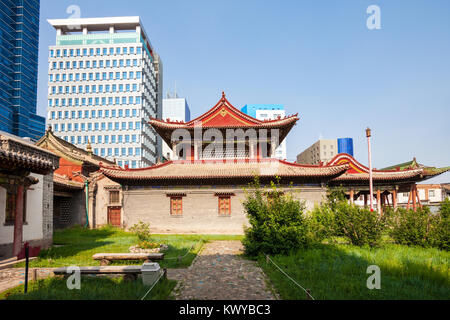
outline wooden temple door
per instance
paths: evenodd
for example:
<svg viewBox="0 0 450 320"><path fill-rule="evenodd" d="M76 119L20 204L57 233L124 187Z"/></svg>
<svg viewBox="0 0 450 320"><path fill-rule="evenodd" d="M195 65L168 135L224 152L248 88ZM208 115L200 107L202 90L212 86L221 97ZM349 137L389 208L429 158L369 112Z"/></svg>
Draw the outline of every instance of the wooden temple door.
<svg viewBox="0 0 450 320"><path fill-rule="evenodd" d="M113 226L120 227L121 225L121 207L108 207L108 224Z"/></svg>

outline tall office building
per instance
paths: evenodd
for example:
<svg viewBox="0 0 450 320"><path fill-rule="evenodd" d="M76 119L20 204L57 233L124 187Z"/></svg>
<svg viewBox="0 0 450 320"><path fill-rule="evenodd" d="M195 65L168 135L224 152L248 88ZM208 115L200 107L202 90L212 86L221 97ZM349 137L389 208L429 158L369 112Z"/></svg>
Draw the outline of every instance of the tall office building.
<svg viewBox="0 0 450 320"><path fill-rule="evenodd" d="M316 142L298 155L297 156L297 163L304 164L309 164L316 165L322 162L322 163L326 164L327 163L338 154L342 153L346 153L353 156L353 138L339 138L337 139L321 139Z"/></svg>
<svg viewBox="0 0 450 320"><path fill-rule="evenodd" d="M163 113L162 119L165 120L169 119L172 121L182 121L186 122L190 121L190 109L187 102L185 98L179 98L176 93L172 94L172 95L168 93L166 98L163 101L163 108L162 115ZM169 160L173 159L173 150L166 144L168 143L163 142L162 149L162 155L165 160Z"/></svg>
<svg viewBox="0 0 450 320"><path fill-rule="evenodd" d="M39 32L39 15L40 5L39 0L1 0L0 5L0 118L0 129L21 137L29 137L35 140L39 139L45 132L45 118L36 115L37 98L38 54Z"/></svg>
<svg viewBox="0 0 450 320"><path fill-rule="evenodd" d="M274 120L280 117L285 117L285 110L283 105L277 104L247 104L240 110L243 112L257 119L262 120ZM286 138L277 148L272 158L282 159L282 160L286 159L287 152L286 145Z"/></svg>
<svg viewBox="0 0 450 320"><path fill-rule="evenodd" d="M48 121L56 135L77 146L86 149L92 148L93 153L112 161L116 160L118 165L133 168L146 167L156 163L161 156L161 139L147 122L152 118L162 118L162 62L152 46L139 17L111 17L106 18L57 19L48 21L56 30L56 45L49 47Z"/></svg>

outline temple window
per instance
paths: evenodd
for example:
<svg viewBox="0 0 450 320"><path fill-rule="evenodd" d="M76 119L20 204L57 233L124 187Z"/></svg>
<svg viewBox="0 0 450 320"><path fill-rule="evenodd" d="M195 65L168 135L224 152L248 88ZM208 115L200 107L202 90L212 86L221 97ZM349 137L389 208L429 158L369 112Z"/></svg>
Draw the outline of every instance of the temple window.
<svg viewBox="0 0 450 320"><path fill-rule="evenodd" d="M180 196L172 196L171 198L170 196L171 212L170 210L171 215L182 215L182 197Z"/></svg>
<svg viewBox="0 0 450 320"><path fill-rule="evenodd" d="M230 215L231 213L231 197L229 196L219 196L218 199L218 211L219 215Z"/></svg>
<svg viewBox="0 0 450 320"><path fill-rule="evenodd" d="M111 204L115 204L120 203L120 192L118 191L110 191L109 194L109 203Z"/></svg>
<svg viewBox="0 0 450 320"><path fill-rule="evenodd" d="M16 202L17 194L13 191L7 190L6 194L6 198L5 219L5 225L14 225L15 221L16 211ZM26 211L27 197L27 193L28 192L24 191L23 204L23 222L26 222Z"/></svg>

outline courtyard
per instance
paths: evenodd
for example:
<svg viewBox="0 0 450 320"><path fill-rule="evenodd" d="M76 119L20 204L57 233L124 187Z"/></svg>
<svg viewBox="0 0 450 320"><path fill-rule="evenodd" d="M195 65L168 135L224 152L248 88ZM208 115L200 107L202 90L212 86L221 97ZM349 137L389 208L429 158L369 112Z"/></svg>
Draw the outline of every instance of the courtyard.
<svg viewBox="0 0 450 320"><path fill-rule="evenodd" d="M81 290L68 290L65 278L51 276L53 268L65 266L99 266L99 261L92 260L92 255L101 252L126 252L137 240L134 234L112 227L90 230L79 227L55 232L53 247L41 252L38 258L30 262L30 269L37 268L38 278L34 280L30 278L27 295L23 293L24 265L19 263L12 268L0 270L0 298L14 300L28 299L33 300L85 300L89 299L106 300L138 300L144 298L150 300L180 299L187 300L265 300L270 299L302 300L310 297L276 267L274 263L299 284L308 289L314 299L321 300L338 299L448 299L450 295L449 252L431 248L410 247L394 244L387 238L379 248L356 247L340 239L324 243L313 248L301 249L290 253L271 256L273 263L264 256L248 257L243 254L242 236L228 235L152 235L152 240L169 245L164 260L160 261L161 268L167 268L167 278L159 281L148 296L144 296L149 289L143 285L140 278L134 281L128 281L119 276L82 276ZM382 277L380 290L369 290L366 285L366 267L375 264L381 267ZM114 262L113 265L121 265L125 262ZM132 261L126 264L140 264Z"/></svg>

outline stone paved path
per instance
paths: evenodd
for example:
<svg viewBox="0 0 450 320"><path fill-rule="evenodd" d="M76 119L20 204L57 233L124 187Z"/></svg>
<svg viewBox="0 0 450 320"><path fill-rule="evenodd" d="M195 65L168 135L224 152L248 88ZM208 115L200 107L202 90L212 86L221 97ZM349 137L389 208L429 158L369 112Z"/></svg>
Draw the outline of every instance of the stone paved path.
<svg viewBox="0 0 450 320"><path fill-rule="evenodd" d="M0 292L4 291L17 286L24 283L25 277L25 268L7 268L0 270ZM53 275L52 270L55 268L38 268L37 276L40 279ZM30 282L32 279L33 271L32 273L33 268L30 268L28 276Z"/></svg>
<svg viewBox="0 0 450 320"><path fill-rule="evenodd" d="M244 251L240 241L213 241L205 245L190 267L182 273L180 270L168 270L168 277L179 281L173 292L173 296L177 299L198 300L266 300L277 299L267 285L267 279L261 269L257 266L256 262L247 260L239 256Z"/></svg>

